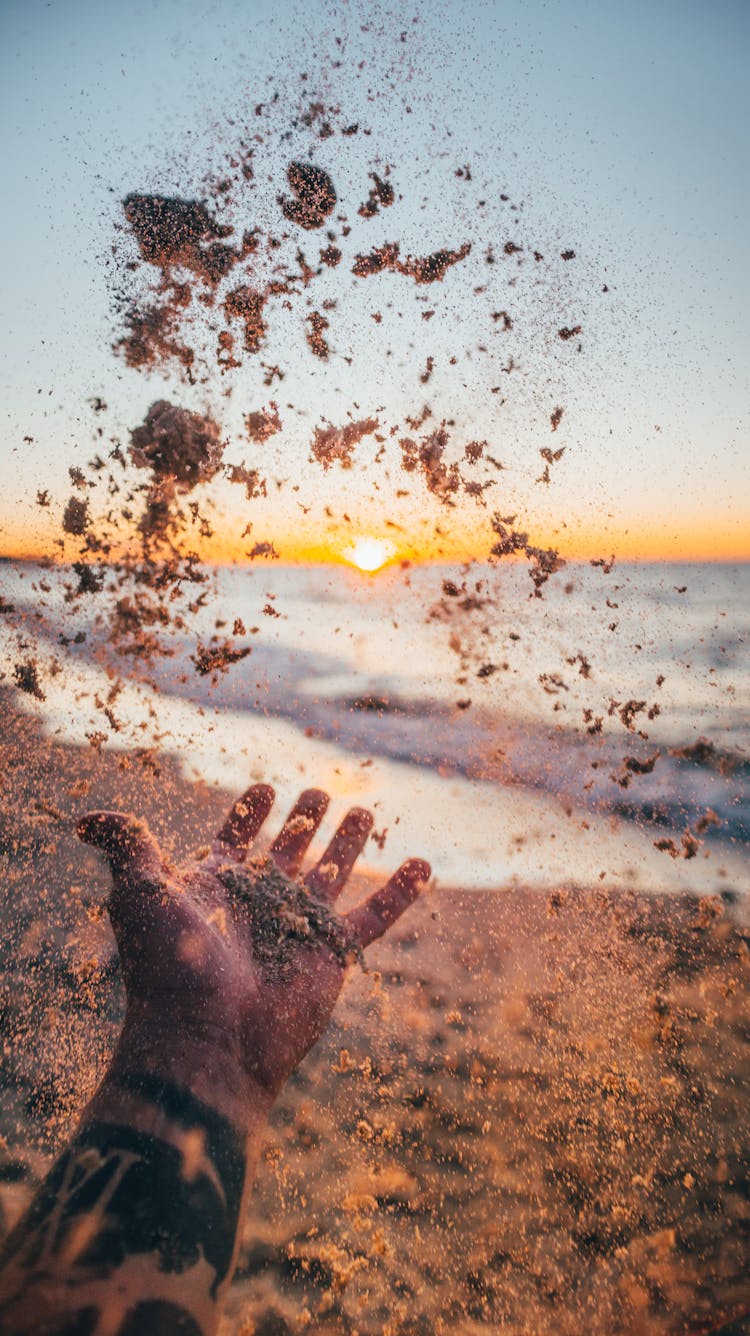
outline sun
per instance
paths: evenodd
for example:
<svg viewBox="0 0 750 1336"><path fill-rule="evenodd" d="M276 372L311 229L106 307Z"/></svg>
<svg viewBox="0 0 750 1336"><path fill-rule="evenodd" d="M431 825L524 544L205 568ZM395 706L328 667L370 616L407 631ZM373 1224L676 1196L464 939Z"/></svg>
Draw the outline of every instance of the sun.
<svg viewBox="0 0 750 1336"><path fill-rule="evenodd" d="M361 537L349 548L344 551L344 558L363 572L374 572L383 566L392 555L393 549L391 544L383 540L371 537Z"/></svg>

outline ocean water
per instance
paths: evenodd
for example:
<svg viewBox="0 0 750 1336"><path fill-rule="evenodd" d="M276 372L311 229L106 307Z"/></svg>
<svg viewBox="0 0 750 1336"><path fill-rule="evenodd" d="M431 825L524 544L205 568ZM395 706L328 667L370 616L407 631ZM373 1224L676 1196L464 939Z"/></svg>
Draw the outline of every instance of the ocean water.
<svg viewBox="0 0 750 1336"><path fill-rule="evenodd" d="M177 756L187 774L236 790L261 777L275 783L282 808L307 784L325 787L334 795L333 820L353 801L373 807L382 842L369 845L368 862L385 869L412 852L429 857L439 881L472 887L604 882L613 886L745 893L748 883L750 760L750 565L615 565L611 571L573 564L551 579L537 599L523 564L391 568L371 577L346 567L242 567L214 571L205 606L162 635L165 654L147 665L114 650L95 595L65 602L63 572L5 563L0 569L3 595L23 617L23 646L9 618L0 638L4 679L12 682L14 665L33 656L39 664L46 700L18 692L21 703L63 739L112 747L155 745ZM192 655L216 635L252 652L215 676L198 674ZM245 632L231 634L238 617Z"/></svg>

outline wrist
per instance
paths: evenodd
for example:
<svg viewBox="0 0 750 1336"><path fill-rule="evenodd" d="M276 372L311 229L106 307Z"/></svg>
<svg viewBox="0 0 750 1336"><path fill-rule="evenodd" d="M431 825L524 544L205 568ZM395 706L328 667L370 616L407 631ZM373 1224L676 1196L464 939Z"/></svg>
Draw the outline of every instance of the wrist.
<svg viewBox="0 0 750 1336"><path fill-rule="evenodd" d="M248 1137L257 1132L265 1125L274 1097L249 1071L243 1059L238 1036L221 1025L194 1017L186 1025L181 1018L177 1024L168 1016L157 1017L129 1004L124 1025L112 1061L101 1085L86 1111L86 1118L112 1118L116 1113L121 1122L123 1108L142 1130L158 1134L160 1112L149 1093L159 1081L166 1088L184 1092L210 1109L233 1126L239 1136Z"/></svg>

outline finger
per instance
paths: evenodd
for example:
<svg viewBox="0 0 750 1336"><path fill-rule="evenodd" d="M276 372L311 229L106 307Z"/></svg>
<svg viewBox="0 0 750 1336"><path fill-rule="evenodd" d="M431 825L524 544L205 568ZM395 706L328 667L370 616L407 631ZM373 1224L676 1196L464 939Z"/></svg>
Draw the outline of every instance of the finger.
<svg viewBox="0 0 750 1336"><path fill-rule="evenodd" d="M240 862L246 855L249 847L269 814L275 798L275 793L271 785L257 784L250 787L233 806L218 834L214 843L215 852L229 852Z"/></svg>
<svg viewBox="0 0 750 1336"><path fill-rule="evenodd" d="M365 809L353 808L347 813L318 864L311 870L306 879L307 885L313 893L330 900L335 899L343 887L357 858L363 849L373 825L373 815Z"/></svg>
<svg viewBox="0 0 750 1336"><path fill-rule="evenodd" d="M162 952L174 957L179 936L183 898L173 872L146 824L131 815L112 812L92 812L81 818L76 827L79 838L104 852L110 863L113 886L106 905L122 964L126 993L130 999L142 995L143 969L159 972Z"/></svg>
<svg viewBox="0 0 750 1336"><path fill-rule="evenodd" d="M404 863L384 886L343 918L352 937L362 948L381 937L419 895L425 887L431 874L430 865L424 860L414 858Z"/></svg>
<svg viewBox="0 0 750 1336"><path fill-rule="evenodd" d="M100 849L108 859L113 874L118 878L159 879L164 873L164 861L158 844L145 822L130 814L102 811L88 813L77 822L76 831L82 841Z"/></svg>
<svg viewBox="0 0 750 1336"><path fill-rule="evenodd" d="M329 796L321 790L311 789L303 792L296 801L279 833L270 848L270 855L282 871L291 877L298 871L305 853L320 825L329 803Z"/></svg>

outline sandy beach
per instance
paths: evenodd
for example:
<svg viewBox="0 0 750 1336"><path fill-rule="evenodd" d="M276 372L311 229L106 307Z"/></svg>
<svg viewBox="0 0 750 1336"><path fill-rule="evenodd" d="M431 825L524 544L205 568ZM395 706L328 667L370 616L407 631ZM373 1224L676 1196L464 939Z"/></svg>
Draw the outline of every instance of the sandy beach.
<svg viewBox="0 0 750 1336"><path fill-rule="evenodd" d="M369 973L352 973L327 1034L293 1078L273 1112L222 1331L227 1336L279 1336L300 1331L398 1336L437 1332L610 1333L744 1332L750 1301L749 1115L750 1027L746 910L732 895L705 898L616 893L602 886L464 893L439 886L368 957ZM0 948L5 1045L2 1060L0 1203L4 1230L16 1219L107 1061L122 1012L122 991L103 904L108 878L97 857L74 840L73 818L92 804L139 811L178 858L198 846L227 806L227 793L184 782L168 757L62 746L49 738L3 693L3 930ZM356 899L367 880L363 875L350 890Z"/></svg>

